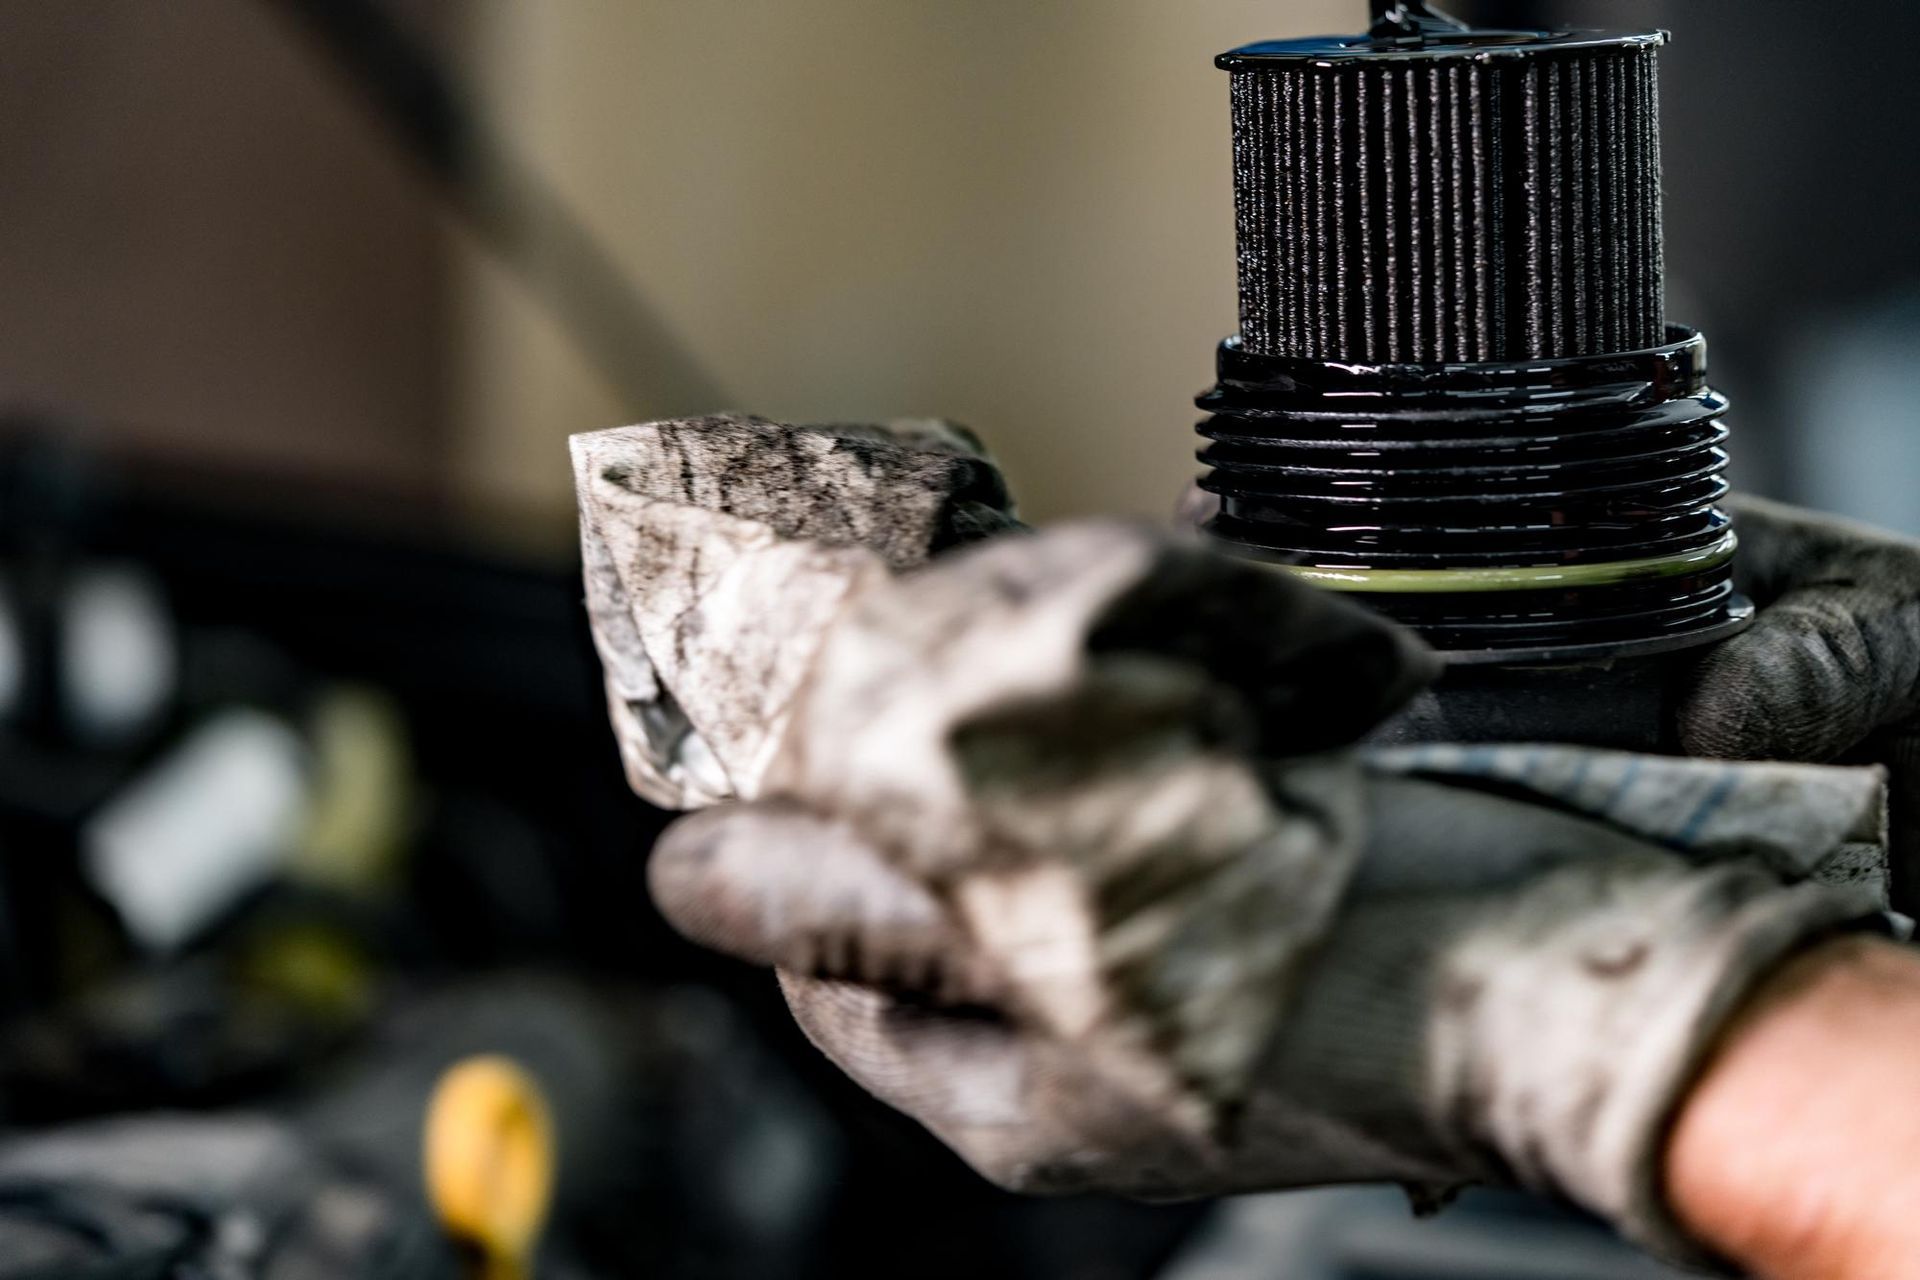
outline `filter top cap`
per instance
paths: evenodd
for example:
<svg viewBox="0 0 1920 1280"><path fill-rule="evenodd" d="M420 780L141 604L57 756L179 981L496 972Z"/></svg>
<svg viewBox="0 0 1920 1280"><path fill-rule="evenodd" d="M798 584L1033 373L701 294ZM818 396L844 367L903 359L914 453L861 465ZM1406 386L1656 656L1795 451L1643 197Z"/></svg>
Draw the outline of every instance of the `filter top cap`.
<svg viewBox="0 0 1920 1280"><path fill-rule="evenodd" d="M1276 63L1306 64L1330 66L1355 62L1465 60L1485 62L1605 48L1654 47L1667 43L1670 35L1662 30L1634 32L1580 31L1518 31L1463 29L1423 33L1417 36L1329 35L1251 43L1217 56L1216 65L1227 70L1243 70Z"/></svg>
<svg viewBox="0 0 1920 1280"><path fill-rule="evenodd" d="M1358 61L1455 60L1489 61L1603 47L1656 46L1668 40L1666 31L1626 32L1473 29L1446 14L1430 9L1424 0L1371 0L1372 27L1366 36L1321 36L1254 43L1219 56L1217 65L1232 71L1263 63L1287 62L1331 65Z"/></svg>

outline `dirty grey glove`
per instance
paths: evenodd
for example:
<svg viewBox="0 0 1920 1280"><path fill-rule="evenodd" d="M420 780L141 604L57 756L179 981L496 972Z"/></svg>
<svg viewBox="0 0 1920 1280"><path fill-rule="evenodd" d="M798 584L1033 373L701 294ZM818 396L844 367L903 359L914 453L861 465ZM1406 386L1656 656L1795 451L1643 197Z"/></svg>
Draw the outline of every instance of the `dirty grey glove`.
<svg viewBox="0 0 1920 1280"><path fill-rule="evenodd" d="M1558 1186L1643 1238L1679 1247L1651 1193L1650 1136L1723 1008L1777 952L1863 909L1862 894L1791 888L1747 864L1693 871L1686 860L1590 824L1540 831L1535 806L1371 773L1337 751L1432 674L1431 656L1401 630L1302 585L1119 526L1091 526L1005 542L914 570L927 556L1012 523L997 475L972 444L941 429L811 428L727 418L660 423L575 438L588 597L616 730L636 791L684 808L734 796L761 802L696 815L670 833L652 865L660 902L690 936L783 969L795 1013L824 1049L877 1094L923 1120L994 1178L1031 1189L1095 1186L1157 1196L1384 1177L1432 1188L1513 1173L1535 1186ZM1781 822L1809 847L1833 836Z"/></svg>
<svg viewBox="0 0 1920 1280"><path fill-rule="evenodd" d="M795 425L733 414L639 424L571 437L588 611L603 667L609 713L629 781L636 793L666 808L688 808L754 794L795 689L810 666L820 636L848 599L888 573L920 563L932 554L1016 526L1005 483L972 433L952 423L916 419L877 424Z"/></svg>
<svg viewBox="0 0 1920 1280"><path fill-rule="evenodd" d="M1410 780L1370 789L1371 811L1402 816L1370 840L1360 880L1311 962L1269 994L1279 1018L1234 1103L1195 1112L1159 1091L1095 1025L1073 1034L1036 1016L1000 954L956 921L951 895L915 882L854 829L781 804L721 808L684 820L662 841L650 873L662 908L693 939L774 966L797 1019L821 1050L879 1098L917 1118L993 1181L1026 1192L1106 1191L1169 1198L1357 1181L1397 1180L1435 1200L1464 1183L1516 1183L1575 1200L1667 1257L1701 1262L1659 1197L1657 1171L1664 1130L1716 1028L1772 964L1815 938L1866 919L1864 897L1811 884L1788 888L1750 862L1701 869L1596 824L1492 796ZM1496 876L1472 868L1491 828L1511 838Z"/></svg>
<svg viewBox="0 0 1920 1280"><path fill-rule="evenodd" d="M1892 902L1911 915L1920 905L1920 543L1854 523L1756 498L1741 497L1733 505L1739 548L1739 584L1760 606L1754 626L1705 655L1679 714L1679 740L1689 754L1732 758L1812 761L1871 760L1890 768Z"/></svg>
<svg viewBox="0 0 1920 1280"><path fill-rule="evenodd" d="M1688 1249L1660 1202L1655 1174L1664 1124L1719 1023L1775 960L1814 938L1872 915L1871 893L1782 883L1752 860L1704 866L1607 826L1506 797L1372 772L1354 756L1322 750L1365 726L1321 714L1341 701L1376 715L1427 672L1418 650L1382 623L1300 585L1108 525L990 543L881 586L855 603L827 638L756 805L716 809L676 825L655 852L651 883L667 916L694 939L780 968L796 1018L826 1053L881 1098L917 1117L996 1182L1028 1190L1098 1189L1161 1197L1388 1178L1439 1193L1465 1182L1513 1180L1570 1196L1671 1255ZM1798 841L1833 847L1871 826L1879 795L1871 773L1849 776L1853 803Z"/></svg>

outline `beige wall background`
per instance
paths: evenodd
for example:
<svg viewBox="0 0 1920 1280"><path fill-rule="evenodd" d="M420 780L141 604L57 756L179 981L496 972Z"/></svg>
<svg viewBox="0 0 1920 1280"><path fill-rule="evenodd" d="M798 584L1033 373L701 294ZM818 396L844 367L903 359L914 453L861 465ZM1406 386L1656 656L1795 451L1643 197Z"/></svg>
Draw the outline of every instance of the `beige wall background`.
<svg viewBox="0 0 1920 1280"><path fill-rule="evenodd" d="M1358 0L755 0L550 0L474 0L469 57L489 117L602 240L733 407L796 420L945 415L974 425L1001 456L1028 515L1043 519L1101 511L1164 515L1191 469L1193 394L1210 382L1212 346L1235 327L1226 82L1212 55L1253 39L1363 26ZM519 281L464 242L454 263L453 464L460 488L484 502L565 511L570 501L563 436L693 407L623 402Z"/></svg>
<svg viewBox="0 0 1920 1280"><path fill-rule="evenodd" d="M17 430L67 434L84 445L179 461L218 461L322 484L376 484L413 492L433 491L448 443L443 427L448 347L448 298L444 218L378 123L275 7L248 0L137 0L77 4L0 0L0 356L0 449ZM455 15L449 0L396 0L395 11L425 29Z"/></svg>

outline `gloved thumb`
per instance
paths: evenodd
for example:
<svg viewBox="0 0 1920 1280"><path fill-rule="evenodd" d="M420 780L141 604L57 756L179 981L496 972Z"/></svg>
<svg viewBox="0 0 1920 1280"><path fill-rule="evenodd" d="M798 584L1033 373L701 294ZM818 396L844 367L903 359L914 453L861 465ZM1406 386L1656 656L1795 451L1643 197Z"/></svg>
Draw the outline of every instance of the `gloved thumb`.
<svg viewBox="0 0 1920 1280"><path fill-rule="evenodd" d="M1761 613L1751 628L1705 655L1678 715L1679 742L1687 754L1737 759L1833 760L1856 747L1882 726L1908 713L1920 680L1920 640L1913 631L1913 610L1908 604L1875 587L1837 580L1791 589Z"/></svg>
<svg viewBox="0 0 1920 1280"><path fill-rule="evenodd" d="M752 962L811 977L832 978L930 997L941 1003L985 1003L993 997L996 985L937 895L898 869L853 829L784 801L723 806L686 816L668 828L657 843L648 869L650 889L665 918L688 939Z"/></svg>

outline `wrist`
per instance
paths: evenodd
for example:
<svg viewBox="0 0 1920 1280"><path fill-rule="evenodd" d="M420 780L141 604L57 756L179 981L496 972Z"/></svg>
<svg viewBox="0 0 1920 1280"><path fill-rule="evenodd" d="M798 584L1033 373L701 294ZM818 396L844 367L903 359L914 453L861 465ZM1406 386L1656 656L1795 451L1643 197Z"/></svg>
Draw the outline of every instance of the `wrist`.
<svg viewBox="0 0 1920 1280"><path fill-rule="evenodd" d="M1880 940L1849 936L1819 945L1778 967L1734 1018L1677 1114L1664 1154L1665 1191L1674 1215L1700 1240L1768 1280L1901 1275L1920 1252L1920 1218L1912 1208L1920 1192L1920 1169L1911 1154L1920 1147L1920 953Z"/></svg>

